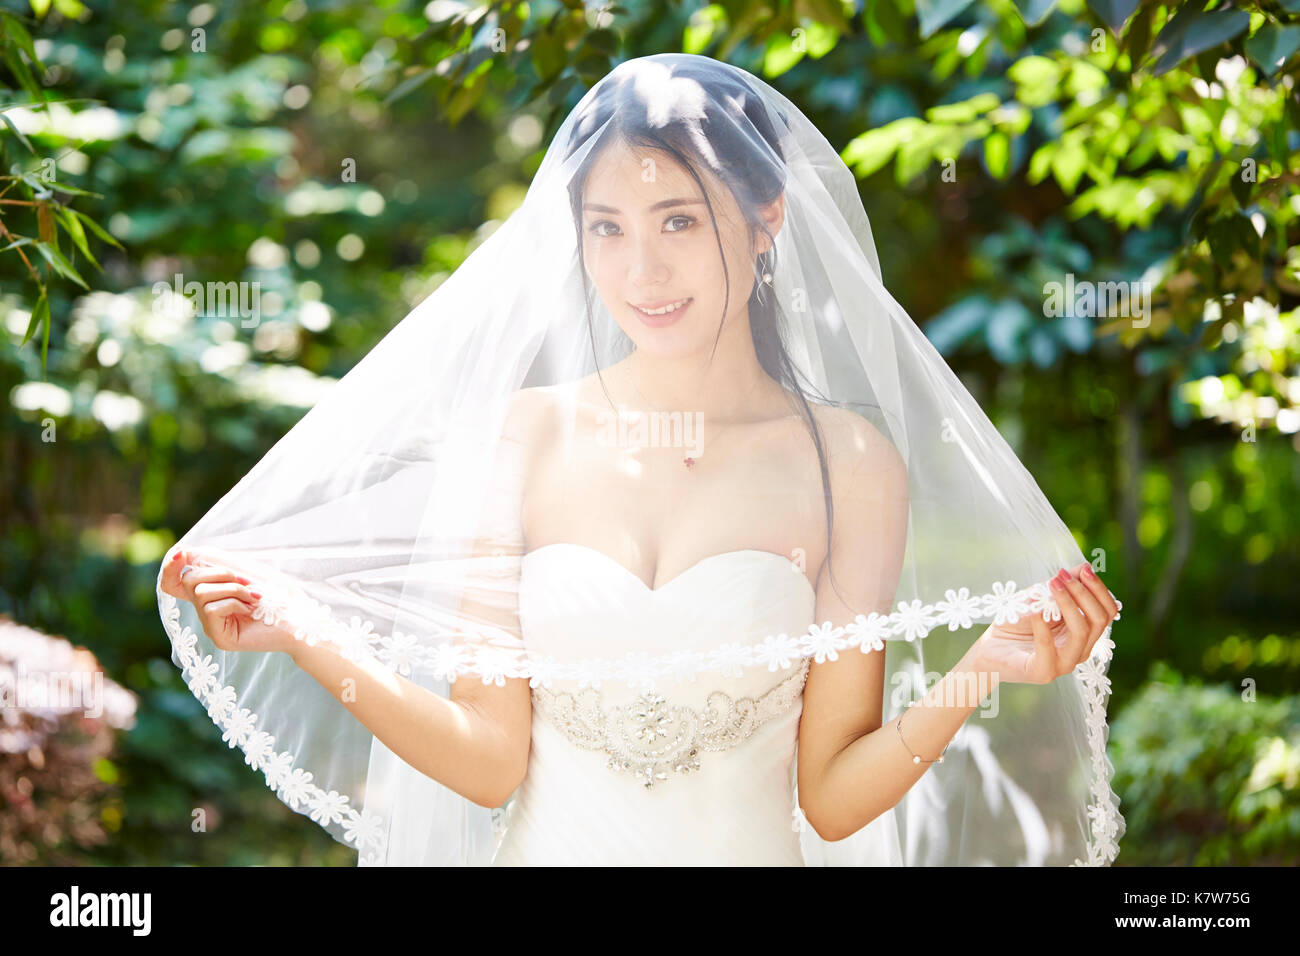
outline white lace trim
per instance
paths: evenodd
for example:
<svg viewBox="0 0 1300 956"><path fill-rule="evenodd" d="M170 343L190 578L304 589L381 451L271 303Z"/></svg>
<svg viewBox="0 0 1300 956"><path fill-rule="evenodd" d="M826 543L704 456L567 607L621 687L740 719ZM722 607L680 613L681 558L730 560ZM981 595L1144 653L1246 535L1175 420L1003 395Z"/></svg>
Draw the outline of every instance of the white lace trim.
<svg viewBox="0 0 1300 956"><path fill-rule="evenodd" d="M1060 610L1045 583L1017 590L1014 581L995 583L993 593L972 597L967 588L947 591L944 600L926 605L919 599L900 603L892 614L859 615L848 625L812 624L803 635L775 634L753 644L730 643L711 650L685 650L656 655L636 651L612 657L559 660L549 655L531 654L523 647L489 643L476 633L443 631L436 642L396 631L388 636L375 632L373 623L353 615L349 624L341 624L328 605L303 597L288 601L262 598L252 616L271 625L282 619L294 622L294 637L312 646L328 640L348 659L374 658L404 677L416 670L452 682L464 675L479 674L483 682L504 686L507 679L530 678L530 686L551 688L554 680L574 680L581 690L611 680L653 691L657 678L692 679L701 671L739 677L745 668L766 665L772 671L793 667L800 658L809 657L818 663L837 659L838 652L856 647L863 653L883 649L887 640L915 641L944 624L951 631L972 626L987 617L994 624L1012 623L1027 613L1041 612L1046 620L1060 620Z"/></svg>
<svg viewBox="0 0 1300 956"><path fill-rule="evenodd" d="M223 732L222 739L232 748L238 746L245 755L245 763L254 769L263 771L266 783L286 805L327 828L332 824L342 824L344 842L359 850L358 866L382 865L386 849L386 826L378 815L351 806L350 796L332 790L326 791L313 782L313 773L295 765L296 755L287 750L277 752L274 736L258 728L261 719L247 708L236 708L238 693L234 687L221 684L217 677L219 667L210 654L201 658L197 649L197 636L190 626L180 628L180 611L176 598L158 589L163 622L182 667L189 689L206 708L209 716Z"/></svg>
<svg viewBox="0 0 1300 956"><path fill-rule="evenodd" d="M900 602L894 613L859 615L848 625L814 624L797 637L782 633L748 645L733 642L711 651L679 651L657 656L632 651L619 658L582 659L567 665L548 655L531 655L521 648L486 644L475 634L457 634L433 647L412 635L375 633L372 622L353 616L349 625L341 625L322 603L303 598L288 602L262 599L252 616L271 625L283 616L296 622L294 637L312 646L328 639L349 659L372 657L403 677L418 669L448 681L478 673L483 682L504 686L506 678L529 678L530 686L550 688L555 679L577 680L580 690L611 679L652 690L658 677L692 678L701 671L739 677L746 667L767 665L769 670L787 669L806 656L817 663L838 659L838 652L856 647L862 654L884 649L886 640L917 641L944 624L952 632L989 617L993 624L1011 623L1028 613L1041 613L1045 620L1060 620L1060 611L1046 583L1017 590L1014 581L995 583L993 593L973 597L967 588L945 591L945 599L934 603ZM190 689L223 732L223 740L243 750L246 764L263 771L267 784L287 806L326 827L341 822L345 842L359 849L358 865L380 865L385 857L386 829L380 816L351 806L349 796L315 786L311 772L296 767L293 752L275 750L275 737L256 728L261 718L247 709L236 709L237 690L216 680L218 666L210 654L200 659L194 629L180 626L178 601L158 588L162 617ZM1119 801L1109 785L1114 770L1106 754L1106 701L1111 685L1105 674L1114 646L1108 625L1089 658L1075 669L1086 695L1088 735L1093 769L1087 861L1076 859L1072 865L1106 865L1118 856ZM500 807L492 812L493 834L499 841L504 818ZM794 828L803 829L806 820L796 806Z"/></svg>

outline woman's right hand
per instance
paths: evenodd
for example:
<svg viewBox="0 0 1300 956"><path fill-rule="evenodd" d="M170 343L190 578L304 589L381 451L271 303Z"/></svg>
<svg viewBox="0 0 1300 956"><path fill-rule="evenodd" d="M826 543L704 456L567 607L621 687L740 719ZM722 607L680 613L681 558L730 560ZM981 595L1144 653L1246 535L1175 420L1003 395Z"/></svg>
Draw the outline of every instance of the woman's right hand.
<svg viewBox="0 0 1300 956"><path fill-rule="evenodd" d="M228 651L288 652L295 644L295 637L282 623L270 625L253 617L253 609L262 595L251 588L251 581L228 566L211 562L190 551L181 551L176 553L163 570L161 585L163 591L175 597L189 601L194 606L205 633L220 650ZM188 569L182 578L181 572L188 565Z"/></svg>

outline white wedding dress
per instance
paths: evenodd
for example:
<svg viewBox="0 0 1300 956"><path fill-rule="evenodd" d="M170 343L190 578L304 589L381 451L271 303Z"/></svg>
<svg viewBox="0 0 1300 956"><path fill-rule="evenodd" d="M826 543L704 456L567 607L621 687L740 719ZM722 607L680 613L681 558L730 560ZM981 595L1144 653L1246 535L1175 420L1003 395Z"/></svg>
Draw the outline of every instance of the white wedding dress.
<svg viewBox="0 0 1300 956"><path fill-rule="evenodd" d="M661 676L652 691L620 680L582 689L577 680L553 681L551 688L534 688L531 751L526 776L505 808L505 826L492 865L803 865L796 799L796 746L808 657L787 668L747 667L737 677L718 671L685 680ZM520 632L530 652L567 657L608 656L611 645L652 656L757 642L772 634L802 635L814 620L816 595L807 578L786 558L769 551L741 550L709 556L655 590L605 553L583 546L557 542L524 555L519 586Z"/></svg>

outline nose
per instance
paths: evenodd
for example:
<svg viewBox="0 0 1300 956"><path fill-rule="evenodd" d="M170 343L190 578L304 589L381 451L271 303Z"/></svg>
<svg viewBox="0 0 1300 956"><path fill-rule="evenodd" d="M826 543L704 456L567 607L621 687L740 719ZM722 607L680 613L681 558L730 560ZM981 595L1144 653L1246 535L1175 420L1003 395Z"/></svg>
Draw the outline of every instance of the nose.
<svg viewBox="0 0 1300 956"><path fill-rule="evenodd" d="M669 270L654 236L634 241L631 261L629 265L629 280L638 287L651 287L663 284L669 277Z"/></svg>

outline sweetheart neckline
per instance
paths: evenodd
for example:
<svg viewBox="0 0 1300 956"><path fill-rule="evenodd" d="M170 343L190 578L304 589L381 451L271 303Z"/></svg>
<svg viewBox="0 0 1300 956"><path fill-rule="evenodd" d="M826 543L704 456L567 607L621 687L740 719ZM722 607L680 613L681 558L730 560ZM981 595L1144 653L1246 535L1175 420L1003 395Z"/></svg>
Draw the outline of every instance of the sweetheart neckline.
<svg viewBox="0 0 1300 956"><path fill-rule="evenodd" d="M657 588L651 587L637 574L604 552L589 546L568 542L553 542L528 551L523 556L524 560L548 549L560 547L569 547L595 555L622 572L650 595L658 595L706 564L720 558L749 554L764 555L779 560L789 568L791 562L788 558L775 552L762 549L739 549L708 555L691 565ZM816 591L804 572L797 572L797 577L816 601Z"/></svg>

